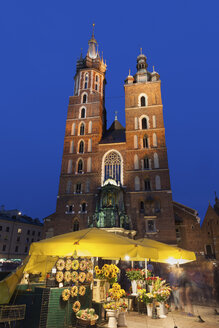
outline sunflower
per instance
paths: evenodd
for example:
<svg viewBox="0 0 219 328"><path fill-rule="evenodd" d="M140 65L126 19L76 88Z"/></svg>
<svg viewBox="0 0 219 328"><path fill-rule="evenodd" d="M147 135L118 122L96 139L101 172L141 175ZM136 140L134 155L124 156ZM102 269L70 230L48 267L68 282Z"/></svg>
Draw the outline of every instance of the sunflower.
<svg viewBox="0 0 219 328"><path fill-rule="evenodd" d="M72 266L72 262L71 259L67 259L65 264L65 268L68 272L70 270Z"/></svg>
<svg viewBox="0 0 219 328"><path fill-rule="evenodd" d="M70 291L71 297L74 297L78 295L78 287L77 286L73 286Z"/></svg>
<svg viewBox="0 0 219 328"><path fill-rule="evenodd" d="M66 282L70 282L71 280L71 272L69 271L65 271L64 275L64 279Z"/></svg>
<svg viewBox="0 0 219 328"><path fill-rule="evenodd" d="M82 284L85 280L86 276L85 272L80 272L79 275L79 280Z"/></svg>
<svg viewBox="0 0 219 328"><path fill-rule="evenodd" d="M86 276L86 278L87 282L91 282L93 279L93 274L90 272L88 272Z"/></svg>
<svg viewBox="0 0 219 328"><path fill-rule="evenodd" d="M101 270L99 269L97 269L96 272L97 275L100 275L101 274Z"/></svg>
<svg viewBox="0 0 219 328"><path fill-rule="evenodd" d="M65 266L65 262L64 259L59 259L56 264L57 269L60 271L64 270Z"/></svg>
<svg viewBox="0 0 219 328"><path fill-rule="evenodd" d="M79 295L84 296L86 292L86 287L84 286L80 286L79 289Z"/></svg>
<svg viewBox="0 0 219 328"><path fill-rule="evenodd" d="M64 277L64 275L62 271L58 271L56 274L56 278L57 282L62 282Z"/></svg>
<svg viewBox="0 0 219 328"><path fill-rule="evenodd" d="M87 267L87 264L85 260L83 260L81 261L79 266L81 271L85 271Z"/></svg>
<svg viewBox="0 0 219 328"><path fill-rule="evenodd" d="M78 279L78 272L77 271L73 271L71 275L71 278L73 282L76 282Z"/></svg>
<svg viewBox="0 0 219 328"><path fill-rule="evenodd" d="M81 306L80 302L78 301L76 301L76 303L75 301L72 307L72 308L75 313L79 311Z"/></svg>
<svg viewBox="0 0 219 328"><path fill-rule="evenodd" d="M65 302L66 301L68 300L70 296L70 292L69 289L64 289L62 292L62 298Z"/></svg>
<svg viewBox="0 0 219 328"><path fill-rule="evenodd" d="M74 270L78 270L79 266L79 261L77 260L73 260L72 263L72 269Z"/></svg>
<svg viewBox="0 0 219 328"><path fill-rule="evenodd" d="M104 275L106 276L104 277L109 277L109 272L107 271L105 271Z"/></svg>

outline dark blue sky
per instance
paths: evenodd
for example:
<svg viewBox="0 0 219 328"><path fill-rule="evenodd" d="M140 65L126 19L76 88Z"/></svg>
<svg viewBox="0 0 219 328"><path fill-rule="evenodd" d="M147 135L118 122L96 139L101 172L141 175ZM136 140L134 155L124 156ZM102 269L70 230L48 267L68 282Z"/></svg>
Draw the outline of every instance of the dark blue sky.
<svg viewBox="0 0 219 328"><path fill-rule="evenodd" d="M17 208L27 215L42 218L52 213L55 209L61 164L68 99L73 93L73 79L77 59L82 47L84 56L92 30L92 23L96 22L95 35L108 66L107 74L106 101L108 125L112 122L116 109L120 122L124 125L124 96L123 83L130 69L134 75L137 55L141 46L151 69L153 64L160 75L162 83L162 94L171 183L174 200L196 209L203 219L209 199L213 205L215 189L219 192L219 131L219 108L218 104L219 88L218 76L219 72L219 4L218 0L168 1L159 0L153 1L103 1L43 0L34 1L26 0L9 0L0 2L0 99L1 119L0 138L1 142L0 163L0 204L4 204L7 209Z"/></svg>

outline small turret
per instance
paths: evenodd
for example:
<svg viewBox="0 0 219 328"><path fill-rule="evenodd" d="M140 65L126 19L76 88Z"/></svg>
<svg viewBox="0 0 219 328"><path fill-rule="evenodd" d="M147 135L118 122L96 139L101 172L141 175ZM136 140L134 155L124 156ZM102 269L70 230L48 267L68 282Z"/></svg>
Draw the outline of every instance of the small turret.
<svg viewBox="0 0 219 328"><path fill-rule="evenodd" d="M146 60L147 60L146 56L143 54L142 53L142 48L140 48L140 54L137 58L137 62L136 69L137 67L137 72L135 76L135 81L138 82L146 82L150 79L149 78L147 70L148 65Z"/></svg>
<svg viewBox="0 0 219 328"><path fill-rule="evenodd" d="M153 68L153 72L151 74L151 81L153 82L154 81L158 81L160 79L160 75L154 70L154 65Z"/></svg>
<svg viewBox="0 0 219 328"><path fill-rule="evenodd" d="M126 84L130 84L134 82L134 78L131 74L130 76L130 68L129 70L129 74L125 80L125 81Z"/></svg>

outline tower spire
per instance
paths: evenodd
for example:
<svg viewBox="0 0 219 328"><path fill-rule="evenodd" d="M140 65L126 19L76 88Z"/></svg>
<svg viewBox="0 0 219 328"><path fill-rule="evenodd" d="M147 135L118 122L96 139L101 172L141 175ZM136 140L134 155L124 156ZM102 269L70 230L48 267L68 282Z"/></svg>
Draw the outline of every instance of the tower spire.
<svg viewBox="0 0 219 328"><path fill-rule="evenodd" d="M93 27L92 38L94 38L94 31L95 23L92 24Z"/></svg>
<svg viewBox="0 0 219 328"><path fill-rule="evenodd" d="M94 29L95 25L93 22L92 36L88 43L89 44L88 51L88 55L91 59L95 59L97 57L98 53L97 46L97 42L94 36Z"/></svg>

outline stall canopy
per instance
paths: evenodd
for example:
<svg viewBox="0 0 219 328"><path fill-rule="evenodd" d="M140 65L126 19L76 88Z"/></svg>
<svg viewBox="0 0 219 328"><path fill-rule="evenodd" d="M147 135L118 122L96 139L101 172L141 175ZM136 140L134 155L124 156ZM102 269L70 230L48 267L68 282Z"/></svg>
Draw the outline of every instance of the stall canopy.
<svg viewBox="0 0 219 328"><path fill-rule="evenodd" d="M158 254L157 258L153 258L153 255L150 259L151 261L163 263L176 264L183 264L188 262L195 261L196 259L195 253L191 251L185 250L181 248L165 244L151 239L144 238L142 239L138 239L137 242L147 248L148 247L152 247L156 249L158 253Z"/></svg>
<svg viewBox="0 0 219 328"><path fill-rule="evenodd" d="M40 272L44 274L55 263L58 257L63 257L75 255L80 256L99 257L111 259L116 258L116 259L135 258L158 258L158 251L153 247L146 247L142 244L139 244L134 240L107 232L97 228L91 228L56 236L32 244L29 251L30 259L25 269L25 272L38 273ZM50 263L45 261L49 259Z"/></svg>
<svg viewBox="0 0 219 328"><path fill-rule="evenodd" d="M16 273L12 274L11 276L0 282L0 304L5 304L9 301L14 291L22 276L23 272L41 275L41 279L44 280L46 273L50 271L55 264L59 257L75 256L88 257L100 257L108 259L117 259L139 261L151 259L151 261L167 263L173 264L178 263L180 264L196 260L195 254L192 252L168 245L149 239L142 239L134 240L96 228L90 228L57 236L34 243L32 243L29 252L28 263L19 268Z"/></svg>

